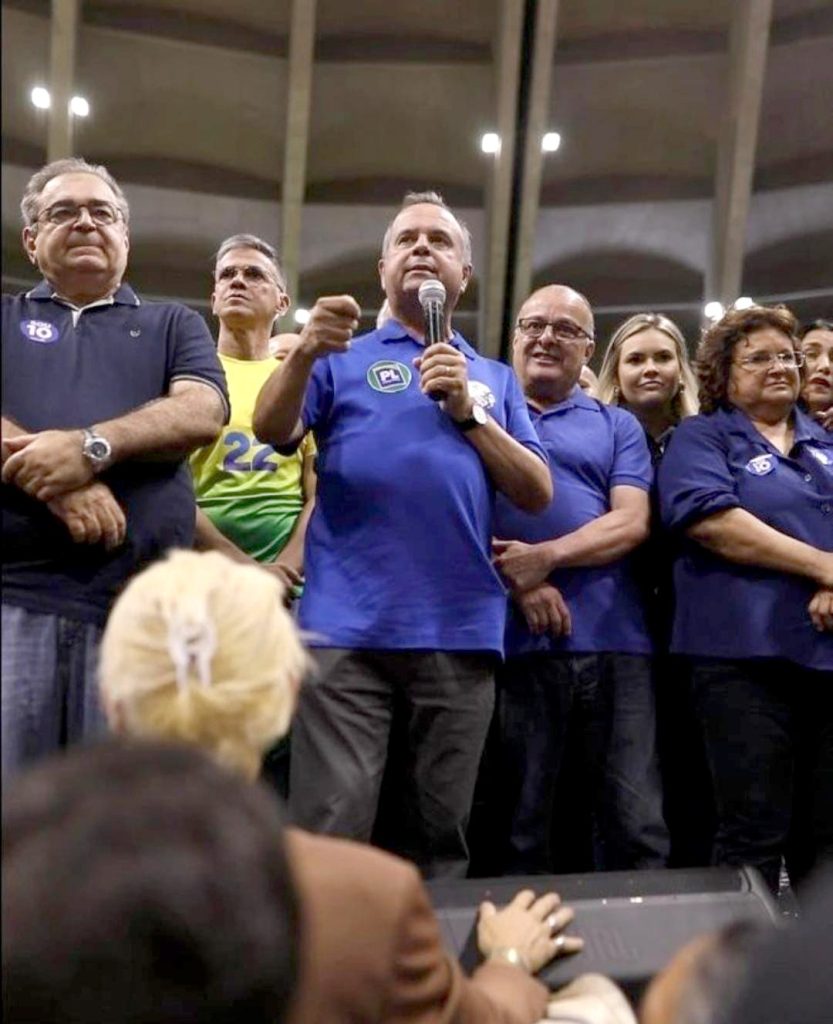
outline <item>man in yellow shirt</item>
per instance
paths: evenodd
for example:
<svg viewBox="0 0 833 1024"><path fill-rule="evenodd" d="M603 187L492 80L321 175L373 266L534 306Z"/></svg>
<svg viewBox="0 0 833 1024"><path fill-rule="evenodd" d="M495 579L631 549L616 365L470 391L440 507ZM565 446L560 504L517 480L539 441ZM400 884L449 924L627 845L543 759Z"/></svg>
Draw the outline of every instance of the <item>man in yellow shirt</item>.
<svg viewBox="0 0 833 1024"><path fill-rule="evenodd" d="M253 235L239 234L226 239L220 246L215 263L212 311L219 319L218 354L227 378L231 408L231 418L214 444L193 452L191 463L197 500L196 547L220 550L239 561L257 561L279 576L289 587L301 584L304 536L315 495L314 442L309 434L292 456L281 456L269 445L258 442L252 430L253 409L260 389L275 367L275 359L285 355L287 335L277 354L270 343L274 321L290 306L283 275L275 250L267 243Z"/></svg>

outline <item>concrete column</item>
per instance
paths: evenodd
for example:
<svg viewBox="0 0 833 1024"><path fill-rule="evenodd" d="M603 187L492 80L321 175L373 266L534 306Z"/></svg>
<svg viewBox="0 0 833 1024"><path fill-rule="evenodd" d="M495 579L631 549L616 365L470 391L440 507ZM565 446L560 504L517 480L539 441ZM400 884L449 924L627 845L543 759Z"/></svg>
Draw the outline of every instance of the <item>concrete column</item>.
<svg viewBox="0 0 833 1024"><path fill-rule="evenodd" d="M294 304L298 302L302 211L306 181L306 166L309 131L315 32L316 0L293 0L291 18L287 83L288 91L282 189L280 254L287 281L287 287ZM281 330L293 330L294 320L291 314L281 320Z"/></svg>
<svg viewBox="0 0 833 1024"><path fill-rule="evenodd" d="M541 148L542 136L548 126L552 72L556 39L558 0L538 0L533 45L530 92L524 143L525 151L520 192L520 203L514 249L510 256L514 261L514 267L512 295L507 297L511 303L510 316L514 316L531 289L533 270L533 261L544 155Z"/></svg>
<svg viewBox="0 0 833 1024"><path fill-rule="evenodd" d="M49 85L51 100L48 122L47 153L48 162L73 156L72 117L69 111L69 103L73 93L77 36L80 11L80 0L52 0L50 42L50 81Z"/></svg>
<svg viewBox="0 0 833 1024"><path fill-rule="evenodd" d="M719 137L715 186L712 257L706 284L706 298L728 305L739 296L742 284L747 225L755 165L756 146L772 11L772 0L733 0L730 33L729 62L726 99Z"/></svg>
<svg viewBox="0 0 833 1024"><path fill-rule="evenodd" d="M487 356L496 358L500 352L509 250L509 230L512 202L516 126L525 5L524 0L504 0L499 6L500 13L496 55L496 109L495 130L501 137L501 149L499 154L483 157L493 161L487 185L486 204L487 244L486 266L481 277L481 310L480 351Z"/></svg>

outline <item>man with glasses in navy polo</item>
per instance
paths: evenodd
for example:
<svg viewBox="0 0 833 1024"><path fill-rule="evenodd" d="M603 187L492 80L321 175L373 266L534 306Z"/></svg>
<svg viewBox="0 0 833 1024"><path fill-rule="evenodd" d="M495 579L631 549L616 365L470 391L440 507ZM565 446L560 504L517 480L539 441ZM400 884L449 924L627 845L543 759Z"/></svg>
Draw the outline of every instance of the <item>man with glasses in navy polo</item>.
<svg viewBox="0 0 833 1024"><path fill-rule="evenodd" d="M298 614L316 652L321 677L303 689L293 728L289 807L297 823L311 830L371 840L393 725L397 818L388 845L417 862L428 876L465 874L468 858L465 834L478 764L492 713L494 666L502 651L505 592L491 562L492 512L496 491L531 513L546 507L552 496L551 479L519 388L508 366L480 357L450 325L452 313L472 274L469 234L436 193L411 193L385 233L378 272L392 315L380 328L350 343L361 312L350 295L318 300L295 348L261 391L253 421L259 440L282 446L296 444L307 430L313 430L319 451L317 500L308 531L305 558L306 586ZM425 347L419 285L436 278L446 287L444 342Z"/></svg>
<svg viewBox="0 0 833 1024"><path fill-rule="evenodd" d="M3 541L2 758L4 778L25 764L104 729L96 693L96 662L100 635L112 598L134 571L174 546L190 547L194 528L194 497L185 458L194 448L213 442L229 413L225 381L203 318L179 304L143 303L123 280L127 262L129 209L124 194L106 168L73 158L50 163L31 177L22 199L24 249L44 280L25 294L3 297L2 468Z"/></svg>
<svg viewBox="0 0 833 1024"><path fill-rule="evenodd" d="M502 806L506 832L501 870L516 874L664 866L668 851L655 750L655 718L651 672L651 644L638 587L628 556L648 536L651 462L643 430L630 412L603 404L582 392L580 373L594 351L594 317L586 297L566 286L552 285L535 291L521 307L513 342L513 365L527 400L533 424L549 458L556 497L544 515L532 517L498 496L496 515L496 563L512 590L506 640L506 662L498 674L498 747L494 796Z"/></svg>

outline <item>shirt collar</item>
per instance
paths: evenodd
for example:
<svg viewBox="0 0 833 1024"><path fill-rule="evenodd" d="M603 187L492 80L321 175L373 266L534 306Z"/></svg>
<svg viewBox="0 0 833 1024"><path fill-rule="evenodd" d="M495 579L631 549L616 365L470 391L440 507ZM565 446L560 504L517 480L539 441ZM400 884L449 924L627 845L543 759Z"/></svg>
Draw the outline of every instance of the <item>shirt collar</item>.
<svg viewBox="0 0 833 1024"><path fill-rule="evenodd" d="M722 418L729 432L743 436L768 448L772 447L763 435L756 429L747 415L740 410L734 407L730 409L721 408L715 413ZM821 441L829 443L833 442L831 434L796 405L794 411L794 446L800 443Z"/></svg>
<svg viewBox="0 0 833 1024"><path fill-rule="evenodd" d="M422 344L408 332L407 328L395 319L391 318L375 331L377 339L385 343L408 341L421 348ZM460 350L470 360L475 360L477 353L458 331L453 331L452 336L449 343Z"/></svg>
<svg viewBox="0 0 833 1024"><path fill-rule="evenodd" d="M141 301L128 284L122 283L112 296L88 304L85 308L101 304L113 304L139 306ZM63 305L72 306L69 302L59 296L50 282L44 279L26 294L27 299L56 301Z"/></svg>
<svg viewBox="0 0 833 1024"><path fill-rule="evenodd" d="M593 412L600 412L600 403L586 394L576 383L570 393L560 402L543 410L528 404L531 415L538 416L546 416L567 411L572 408L578 408Z"/></svg>

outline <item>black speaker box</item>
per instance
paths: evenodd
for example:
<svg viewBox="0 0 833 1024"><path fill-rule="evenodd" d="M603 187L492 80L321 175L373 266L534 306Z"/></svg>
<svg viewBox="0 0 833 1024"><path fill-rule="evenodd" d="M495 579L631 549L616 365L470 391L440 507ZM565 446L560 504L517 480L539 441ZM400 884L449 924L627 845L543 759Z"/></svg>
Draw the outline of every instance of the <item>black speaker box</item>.
<svg viewBox="0 0 833 1024"><path fill-rule="evenodd" d="M777 907L758 873L752 868L705 868L596 873L579 875L512 877L428 882L428 887L448 947L457 954L465 970L470 971L481 961L476 947L475 924L480 901L490 900L499 906L509 902L518 891L527 887L540 895L553 890L577 913L568 933L584 938L585 948L578 955L558 958L542 970L540 977L553 990L583 973L598 972L614 979L635 1003L649 980L694 936L743 918L778 923Z"/></svg>

